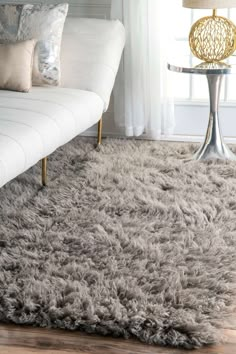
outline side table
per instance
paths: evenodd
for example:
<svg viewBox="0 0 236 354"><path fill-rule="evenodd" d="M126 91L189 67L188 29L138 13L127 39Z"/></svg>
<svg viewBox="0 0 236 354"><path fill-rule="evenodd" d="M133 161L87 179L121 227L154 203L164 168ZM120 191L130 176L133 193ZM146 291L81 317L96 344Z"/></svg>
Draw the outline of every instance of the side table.
<svg viewBox="0 0 236 354"><path fill-rule="evenodd" d="M175 72L192 74L205 75L208 81L210 101L210 113L209 122L206 134L204 143L196 153L193 158L197 160L216 159L221 159L236 160L236 155L232 153L226 144L225 144L221 133L219 115L219 110L220 94L222 82L225 75L236 73L236 66L232 65L232 66L222 63L202 63L196 66L179 66L174 64L168 63L168 69Z"/></svg>

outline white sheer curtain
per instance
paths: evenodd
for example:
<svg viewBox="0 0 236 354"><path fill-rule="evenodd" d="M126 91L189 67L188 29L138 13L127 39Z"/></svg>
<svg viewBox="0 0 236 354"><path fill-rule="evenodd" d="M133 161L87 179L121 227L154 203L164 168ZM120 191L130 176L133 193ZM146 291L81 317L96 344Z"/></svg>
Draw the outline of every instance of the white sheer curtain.
<svg viewBox="0 0 236 354"><path fill-rule="evenodd" d="M173 134L174 124L174 108L172 92L167 67L168 48L173 48L173 35L172 28L174 11L173 4L176 1L170 0L112 0L111 18L115 19L119 19L125 24L127 35L127 41L123 59L118 75L114 91L115 101L115 119L116 125L123 129L127 136L139 136L145 133L149 138L158 139L165 134L167 136Z"/></svg>

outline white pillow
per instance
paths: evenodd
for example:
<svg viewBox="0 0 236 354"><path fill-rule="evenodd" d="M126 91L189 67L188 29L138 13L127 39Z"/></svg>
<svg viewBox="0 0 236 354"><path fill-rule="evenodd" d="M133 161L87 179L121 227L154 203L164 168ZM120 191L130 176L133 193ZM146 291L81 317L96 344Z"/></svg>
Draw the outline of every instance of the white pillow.
<svg viewBox="0 0 236 354"><path fill-rule="evenodd" d="M0 5L0 43L8 43L28 40L33 38L37 41L36 43L33 68L33 85L50 85L57 86L60 82L60 50L62 34L65 20L68 10L68 4L49 5L39 4L32 5L28 4L26 5Z"/></svg>

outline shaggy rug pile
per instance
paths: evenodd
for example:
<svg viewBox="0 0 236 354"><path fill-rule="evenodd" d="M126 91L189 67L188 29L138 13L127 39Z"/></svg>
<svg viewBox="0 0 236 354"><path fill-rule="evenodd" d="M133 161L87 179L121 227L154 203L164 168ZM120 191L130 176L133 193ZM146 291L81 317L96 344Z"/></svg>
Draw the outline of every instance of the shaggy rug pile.
<svg viewBox="0 0 236 354"><path fill-rule="evenodd" d="M186 161L196 149L195 145L117 140L105 140L99 152L94 149L94 140L80 138L60 149L49 158L49 183L47 188L40 188L40 164L7 185L0 190L0 322L52 327L116 336L135 337L147 343L176 346L190 348L218 342L221 328L225 326L234 309L236 288L236 164L232 162L204 162Z"/></svg>

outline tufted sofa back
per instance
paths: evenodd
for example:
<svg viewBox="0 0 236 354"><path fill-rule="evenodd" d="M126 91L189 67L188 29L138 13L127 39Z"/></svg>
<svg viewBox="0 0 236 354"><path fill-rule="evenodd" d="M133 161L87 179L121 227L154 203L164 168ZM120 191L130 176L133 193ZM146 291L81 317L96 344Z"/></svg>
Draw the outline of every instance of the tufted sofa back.
<svg viewBox="0 0 236 354"><path fill-rule="evenodd" d="M62 86L95 92L101 97L104 102L104 112L108 107L110 98L125 42L125 31L123 25L118 21L114 21L94 19L89 19L74 17L68 17L66 21L63 35L61 59L62 61Z"/></svg>

